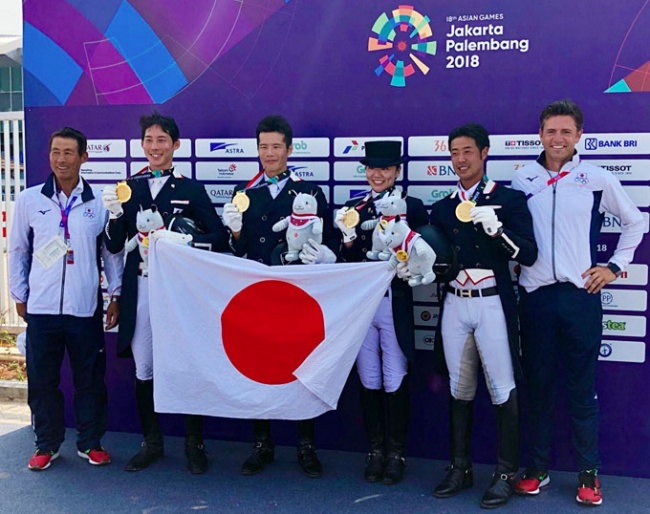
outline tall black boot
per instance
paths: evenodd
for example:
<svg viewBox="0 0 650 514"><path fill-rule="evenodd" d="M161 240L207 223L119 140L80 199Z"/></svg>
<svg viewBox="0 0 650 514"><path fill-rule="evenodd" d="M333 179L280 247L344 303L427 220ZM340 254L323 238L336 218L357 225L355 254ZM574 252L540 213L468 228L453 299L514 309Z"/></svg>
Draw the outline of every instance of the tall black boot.
<svg viewBox="0 0 650 514"><path fill-rule="evenodd" d="M143 381L136 379L136 399L144 440L138 453L133 456L125 466L125 471L139 471L147 467L164 455L164 449L163 436L160 427L158 417L154 409L153 386L153 380Z"/></svg>
<svg viewBox="0 0 650 514"><path fill-rule="evenodd" d="M360 396L364 425L369 445L369 452L367 456L364 477L367 482L376 482L382 480L384 471L385 455L384 443L385 423L385 415L382 394L382 390L373 390L362 387Z"/></svg>
<svg viewBox="0 0 650 514"><path fill-rule="evenodd" d="M505 504L514 493L514 482L519 466L519 414L517 390L513 388L507 401L503 404L495 406L497 414L498 434L498 463L490 486L485 493L481 501L481 508L494 508Z"/></svg>
<svg viewBox="0 0 650 514"><path fill-rule="evenodd" d="M297 456L298 461L303 473L310 478L317 478L321 477L323 468L316 451L315 436L315 419L299 420L297 424L298 439Z"/></svg>
<svg viewBox="0 0 650 514"><path fill-rule="evenodd" d="M203 417L196 415L185 415L185 422L186 431L185 440L185 453L187 460L187 468L193 474L202 474L206 472L208 468L208 463L203 438Z"/></svg>
<svg viewBox="0 0 650 514"><path fill-rule="evenodd" d="M273 462L274 458L274 446L271 435L270 428L270 420L253 420L253 430L255 442L252 453L243 464L241 470L241 474L247 476L253 475L260 472L269 464Z"/></svg>
<svg viewBox="0 0 650 514"><path fill-rule="evenodd" d="M451 464L447 469L447 474L443 481L435 488L434 495L438 498L448 498L457 494L463 489L473 486L473 473L471 459L471 438L473 422L473 401L457 400L452 397L450 401L450 434Z"/></svg>
<svg viewBox="0 0 650 514"><path fill-rule="evenodd" d="M384 470L384 474L383 483L387 485L393 485L403 481L406 464L405 455L406 451L408 431L410 420L410 402L409 387L407 377L405 375L399 388L394 392L387 394L388 398L388 436L386 462Z"/></svg>

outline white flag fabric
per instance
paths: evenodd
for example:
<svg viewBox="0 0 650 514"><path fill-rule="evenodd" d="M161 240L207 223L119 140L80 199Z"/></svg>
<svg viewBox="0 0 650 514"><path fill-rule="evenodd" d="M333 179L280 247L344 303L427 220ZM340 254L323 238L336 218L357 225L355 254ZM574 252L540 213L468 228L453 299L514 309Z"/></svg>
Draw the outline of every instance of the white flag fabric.
<svg viewBox="0 0 650 514"><path fill-rule="evenodd" d="M394 274L384 262L318 265L269 266L237 257L199 250L158 239L149 256L149 295L153 338L155 405L157 412L195 414L221 417L255 419L309 419L336 408L340 395L375 312Z"/></svg>

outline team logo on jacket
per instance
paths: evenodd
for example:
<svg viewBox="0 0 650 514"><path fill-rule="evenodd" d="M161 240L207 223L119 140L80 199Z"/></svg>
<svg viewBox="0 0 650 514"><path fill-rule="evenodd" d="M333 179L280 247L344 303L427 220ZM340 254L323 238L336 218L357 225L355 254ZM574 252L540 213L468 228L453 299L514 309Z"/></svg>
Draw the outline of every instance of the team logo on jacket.
<svg viewBox="0 0 650 514"><path fill-rule="evenodd" d="M585 185L589 182L588 177L586 173L582 172L578 173L574 180L575 180L575 182Z"/></svg>
<svg viewBox="0 0 650 514"><path fill-rule="evenodd" d="M90 219L94 219L95 215L95 213L93 209L89 207L87 207L84 212L83 216Z"/></svg>

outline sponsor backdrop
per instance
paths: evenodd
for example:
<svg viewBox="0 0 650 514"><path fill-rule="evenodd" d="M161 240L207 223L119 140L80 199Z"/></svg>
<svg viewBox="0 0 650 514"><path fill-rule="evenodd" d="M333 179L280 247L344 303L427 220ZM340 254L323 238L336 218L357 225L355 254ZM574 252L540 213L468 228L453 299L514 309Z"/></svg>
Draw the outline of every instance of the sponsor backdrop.
<svg viewBox="0 0 650 514"><path fill-rule="evenodd" d="M366 141L379 138L402 140L407 161L401 184L429 206L452 190L456 179L448 155L446 133L468 120L483 123L493 135L487 170L491 178L507 183L518 168L533 160L542 148L537 133L539 111L551 101L569 96L581 105L586 115L585 133L578 148L583 157L615 173L647 218L650 204L650 128L647 115L650 104L650 52L646 43L650 22L650 7L645 0L601 0L596 8L589 0L539 2L458 0L386 1L365 2L286 0L229 1L225 0L106 0L101 3L72 0L24 0L24 72L29 184L41 182L48 172L47 142L50 132L66 124L88 133L90 159L82 168L83 176L99 186L126 178L146 165L139 141L138 117L155 108L178 119L182 138L175 165L186 175L202 180L217 209L230 198L235 183L251 179L258 169L254 131L257 121L269 113L283 113L293 124L295 136L291 167L299 176L322 183L332 204L340 204L366 188L363 168L358 164ZM647 335L648 243L644 238L633 266L601 295L604 311L599 388L604 473L647 476L650 453L650 397L638 393L648 386ZM443 459L448 457L447 382L431 372L431 352L438 311L435 289L416 289L417 353L412 382L414 393L410 454ZM357 380L353 373L337 410L319 419L318 441L322 447L363 451L365 446L358 403ZM112 429L137 431L130 362L113 359L109 371ZM480 392L474 456L477 461L494 462L495 444L494 418L486 393ZM574 470L575 462L569 441L566 408L561 399L553 467ZM248 439L248 422L213 420L207 430L212 437ZM615 247L620 220L606 217L597 260L605 263ZM294 443L293 427L281 425L276 438L281 443ZM166 419L171 431L180 431L178 419ZM267 308L282 309L270 299Z"/></svg>

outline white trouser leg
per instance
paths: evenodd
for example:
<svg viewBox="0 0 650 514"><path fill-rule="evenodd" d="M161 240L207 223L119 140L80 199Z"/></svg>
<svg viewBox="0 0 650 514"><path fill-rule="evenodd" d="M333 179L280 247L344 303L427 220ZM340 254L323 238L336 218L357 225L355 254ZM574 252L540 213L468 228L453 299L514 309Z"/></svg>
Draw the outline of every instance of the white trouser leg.
<svg viewBox="0 0 650 514"><path fill-rule="evenodd" d="M131 347L135 363L137 380L149 380L153 379L153 362L152 331L150 319L148 288L148 277L138 276L138 294L134 334L131 343Z"/></svg>

